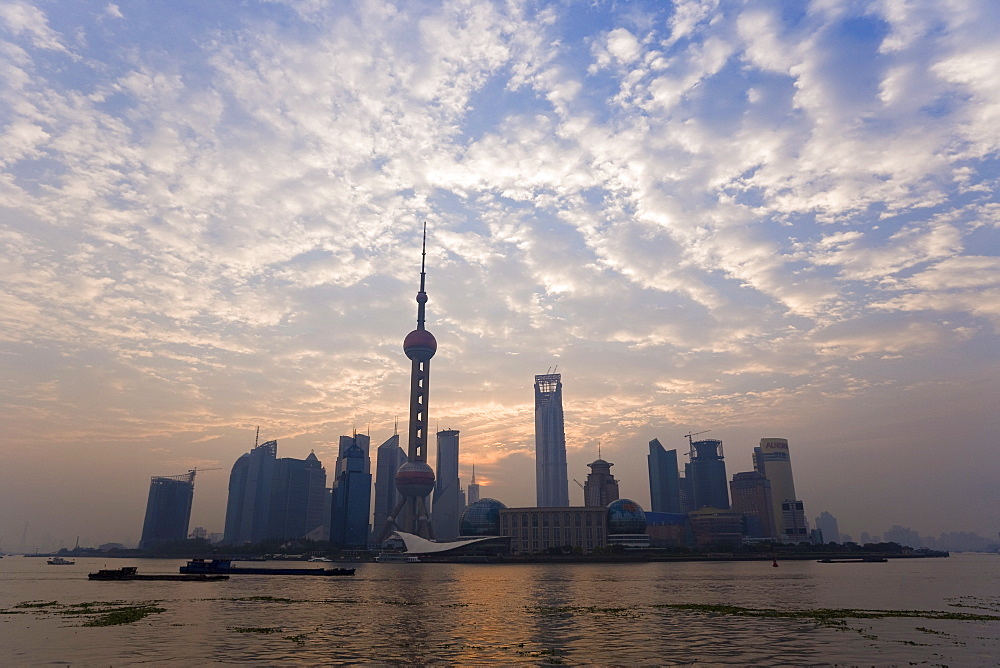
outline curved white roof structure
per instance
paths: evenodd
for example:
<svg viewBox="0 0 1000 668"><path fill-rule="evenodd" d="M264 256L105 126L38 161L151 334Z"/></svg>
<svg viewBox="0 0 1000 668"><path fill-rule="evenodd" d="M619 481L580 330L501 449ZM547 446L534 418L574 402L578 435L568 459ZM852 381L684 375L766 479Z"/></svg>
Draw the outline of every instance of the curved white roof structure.
<svg viewBox="0 0 1000 668"><path fill-rule="evenodd" d="M411 533L396 531L391 535L403 541L408 554L422 555L427 554L439 554L478 543L495 540L502 537L498 536L490 536L470 537L453 541L443 542L432 541Z"/></svg>

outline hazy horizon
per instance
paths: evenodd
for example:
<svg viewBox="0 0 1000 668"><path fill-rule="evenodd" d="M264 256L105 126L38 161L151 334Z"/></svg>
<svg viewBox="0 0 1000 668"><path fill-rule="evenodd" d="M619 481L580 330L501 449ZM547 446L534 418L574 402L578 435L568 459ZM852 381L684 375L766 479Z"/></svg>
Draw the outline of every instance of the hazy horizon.
<svg viewBox="0 0 1000 668"><path fill-rule="evenodd" d="M474 463L483 494L513 506L534 504L533 377L557 365L563 377L571 504L600 446L625 496L648 508L647 441L656 438L683 458L689 431L723 440L728 475L752 469L751 451L762 437L788 438L797 491L809 520L828 510L854 538L902 524L928 536L951 530L997 536L1000 326L1000 108L999 5L981 1L816 0L791 6L769 0L610 3L286 1L75 4L13 0L0 7L0 422L0 550L50 537L48 548L139 539L150 477L214 468L197 475L191 526L222 531L229 469L255 439L279 441L279 457L305 458L312 449L331 471L340 434L369 432L373 450L399 426L405 442L409 366L400 344L415 324L422 221L428 222L427 325L440 344L431 368L430 425L461 430L463 486Z"/></svg>

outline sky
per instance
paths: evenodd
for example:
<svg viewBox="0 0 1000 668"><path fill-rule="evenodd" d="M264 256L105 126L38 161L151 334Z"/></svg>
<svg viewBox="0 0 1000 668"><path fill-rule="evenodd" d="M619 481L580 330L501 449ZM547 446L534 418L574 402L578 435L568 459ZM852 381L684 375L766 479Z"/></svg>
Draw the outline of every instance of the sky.
<svg viewBox="0 0 1000 668"><path fill-rule="evenodd" d="M599 453L613 464L623 495L648 508L647 442L654 437L685 456L688 432L723 440L728 473L750 470L752 449L763 436L788 438L797 492L810 519L827 510L855 537L901 524L925 534L964 530L997 536L1000 380L1000 77L1000 5L990 0L706 0L669 2L409 1L82 2L5 0L0 12L0 550L138 540L150 477L198 470L191 525L222 531L229 470L259 434L287 458L315 454L332 470L339 435L369 432L374 448L407 421L409 364L400 345L415 323L422 223L427 222L427 325L440 344L431 367L431 428L461 430L463 483L474 465L484 493L511 506L534 504L533 376L557 367L563 379L571 503L582 504L581 482Z"/></svg>

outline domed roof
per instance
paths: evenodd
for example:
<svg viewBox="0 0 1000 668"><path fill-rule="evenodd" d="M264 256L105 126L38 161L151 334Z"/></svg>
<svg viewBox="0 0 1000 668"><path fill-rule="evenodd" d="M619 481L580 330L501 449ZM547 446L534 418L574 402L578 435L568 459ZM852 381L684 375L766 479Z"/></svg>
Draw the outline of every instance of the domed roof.
<svg viewBox="0 0 1000 668"><path fill-rule="evenodd" d="M466 507L461 516L459 532L461 536L500 536L500 510L506 508L505 504L493 498L483 498Z"/></svg>
<svg viewBox="0 0 1000 668"><path fill-rule="evenodd" d="M646 532L646 522L645 513L639 504L630 499L623 498L612 502L608 506L608 535L625 534L641 534Z"/></svg>

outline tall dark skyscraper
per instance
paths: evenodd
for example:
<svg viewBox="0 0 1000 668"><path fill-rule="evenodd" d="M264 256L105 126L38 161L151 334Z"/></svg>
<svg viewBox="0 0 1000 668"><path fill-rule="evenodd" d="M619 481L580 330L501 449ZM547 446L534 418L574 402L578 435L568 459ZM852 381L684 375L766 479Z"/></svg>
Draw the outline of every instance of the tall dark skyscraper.
<svg viewBox="0 0 1000 668"><path fill-rule="evenodd" d="M277 450L277 441L272 440L255 447L236 461L231 471L224 535L224 542L231 545L260 542L266 537L270 508L270 495Z"/></svg>
<svg viewBox="0 0 1000 668"><path fill-rule="evenodd" d="M444 430L437 433L437 460L436 483L433 495L432 518L437 539L441 541L451 541L457 539L459 534L459 522L465 506L465 495L461 487L458 475L459 463L459 440L460 432L456 430Z"/></svg>
<svg viewBox="0 0 1000 668"><path fill-rule="evenodd" d="M344 451L341 458L344 465L337 467L342 470L337 477L332 508L330 539L333 544L343 548L353 548L362 549L366 547L370 531L369 521L370 515L372 475L367 471L371 468L366 453L358 443L352 442Z"/></svg>
<svg viewBox="0 0 1000 668"><path fill-rule="evenodd" d="M384 541L394 527L402 531L433 539L434 535L426 498L433 491L435 484L434 472L427 463L427 439L430 361L436 352L437 344L435 337L425 329L425 306L428 300L425 288L426 224L423 237L420 284L416 299L418 305L417 318L417 327L405 337L403 345L404 352L411 361L408 461L399 468L396 475L396 485L401 497L386 522L380 541Z"/></svg>
<svg viewBox="0 0 1000 668"><path fill-rule="evenodd" d="M268 526L265 538L298 539L328 522L324 515L326 476L326 470L313 452L306 459L280 458L275 461L270 493Z"/></svg>
<svg viewBox="0 0 1000 668"><path fill-rule="evenodd" d="M187 539L193 495L195 470L186 474L174 476L158 476L151 479L146 511L140 543L141 548L150 548L157 544Z"/></svg>
<svg viewBox="0 0 1000 668"><path fill-rule="evenodd" d="M729 509L728 483L721 440L709 439L692 442L690 452L691 460L686 466L686 476L690 481L691 498L689 501L691 511L707 507L722 509Z"/></svg>
<svg viewBox="0 0 1000 668"><path fill-rule="evenodd" d="M655 438L649 442L649 453L647 457L651 504L652 512L681 513L681 504L680 481L676 450L666 451L658 440Z"/></svg>
<svg viewBox="0 0 1000 668"><path fill-rule="evenodd" d="M407 460L406 452L399 446L399 434L394 434L376 449L375 497L374 506L373 528L372 543L376 542L384 528L387 520L398 502L401 498L396 487L395 478L396 472Z"/></svg>
<svg viewBox="0 0 1000 668"><path fill-rule="evenodd" d="M536 495L538 507L568 507L569 503L566 451L562 397L561 374L553 374L535 375L535 427L536 457Z"/></svg>

